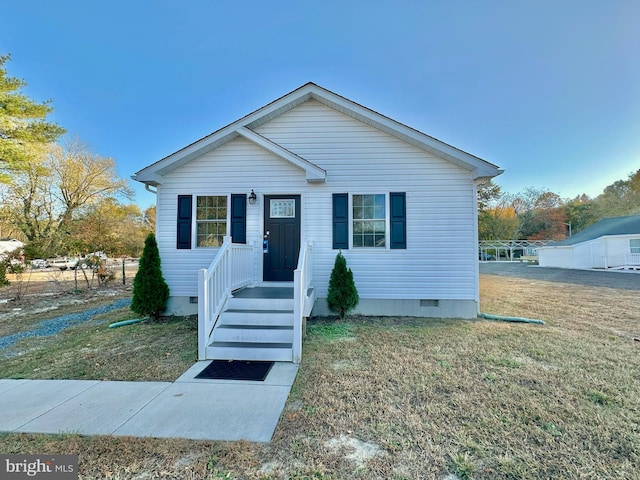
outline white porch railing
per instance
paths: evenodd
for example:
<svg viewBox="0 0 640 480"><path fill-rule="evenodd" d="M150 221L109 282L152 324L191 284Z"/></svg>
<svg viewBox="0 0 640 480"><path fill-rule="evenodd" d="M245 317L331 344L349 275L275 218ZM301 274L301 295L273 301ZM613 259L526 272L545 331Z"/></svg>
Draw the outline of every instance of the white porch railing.
<svg viewBox="0 0 640 480"><path fill-rule="evenodd" d="M626 259L625 264L627 265L631 265L635 266L640 265L640 253L627 253L629 254L625 254Z"/></svg>
<svg viewBox="0 0 640 480"><path fill-rule="evenodd" d="M294 272L294 307L293 342L292 346L294 363L300 363L302 351L303 321L305 317L310 315L315 297L315 292L312 285L313 273L313 243L309 240L301 248L296 270Z"/></svg>
<svg viewBox="0 0 640 480"><path fill-rule="evenodd" d="M623 254L612 255L607 258L605 257L606 265L605 263L605 268L612 268L630 266L640 266L640 253L627 253Z"/></svg>
<svg viewBox="0 0 640 480"><path fill-rule="evenodd" d="M198 358L202 360L206 359L206 350L208 342L216 321L223 309L232 291L252 283L253 253L254 249L253 245L237 244L231 243L231 237L226 236L221 247L209 268L199 270L198 283Z"/></svg>

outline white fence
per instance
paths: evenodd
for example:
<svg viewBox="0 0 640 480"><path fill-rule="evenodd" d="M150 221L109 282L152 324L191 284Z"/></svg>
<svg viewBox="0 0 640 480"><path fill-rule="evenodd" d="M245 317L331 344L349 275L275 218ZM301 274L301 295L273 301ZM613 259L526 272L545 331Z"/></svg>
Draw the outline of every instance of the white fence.
<svg viewBox="0 0 640 480"><path fill-rule="evenodd" d="M627 266L631 267L640 266L640 253L626 253L624 254L612 255L606 258L607 263L605 266L606 268L627 267Z"/></svg>

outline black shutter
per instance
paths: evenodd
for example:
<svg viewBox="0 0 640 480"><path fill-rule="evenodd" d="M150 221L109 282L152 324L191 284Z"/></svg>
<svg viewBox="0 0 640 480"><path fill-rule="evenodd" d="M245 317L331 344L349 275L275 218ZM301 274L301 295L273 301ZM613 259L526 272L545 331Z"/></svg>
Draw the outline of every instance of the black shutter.
<svg viewBox="0 0 640 480"><path fill-rule="evenodd" d="M246 209L247 199L246 194L231 194L231 232L232 242L246 244Z"/></svg>
<svg viewBox="0 0 640 480"><path fill-rule="evenodd" d="M191 249L192 218L192 195L178 195L177 216L177 249Z"/></svg>
<svg viewBox="0 0 640 480"><path fill-rule="evenodd" d="M348 249L348 237L349 233L348 222L348 193L337 193L333 195L333 249Z"/></svg>
<svg viewBox="0 0 640 480"><path fill-rule="evenodd" d="M397 192L395 193L390 193L389 199L390 203L390 249L406 249L406 195L404 192Z"/></svg>

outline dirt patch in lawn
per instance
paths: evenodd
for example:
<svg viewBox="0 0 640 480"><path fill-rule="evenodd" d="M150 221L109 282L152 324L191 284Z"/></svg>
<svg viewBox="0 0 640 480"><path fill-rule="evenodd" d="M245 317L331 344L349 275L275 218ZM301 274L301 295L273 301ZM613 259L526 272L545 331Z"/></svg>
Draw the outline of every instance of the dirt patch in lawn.
<svg viewBox="0 0 640 480"><path fill-rule="evenodd" d="M74 311L74 306L84 304L102 299L107 302L114 298L123 298L131 295L132 282L138 267L127 267L125 271L124 284L121 270L115 279L100 285L93 271L71 270L62 271L57 269L27 270L19 275L7 275L11 285L0 288L0 336L16 332L8 331L15 328L19 318L25 328L36 322L46 319L61 313L67 313L67 307Z"/></svg>

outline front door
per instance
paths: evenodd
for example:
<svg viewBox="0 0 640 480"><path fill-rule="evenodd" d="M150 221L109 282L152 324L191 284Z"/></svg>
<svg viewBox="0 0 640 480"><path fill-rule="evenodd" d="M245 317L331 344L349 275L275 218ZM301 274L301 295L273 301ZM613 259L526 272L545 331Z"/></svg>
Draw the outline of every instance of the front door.
<svg viewBox="0 0 640 480"><path fill-rule="evenodd" d="M293 281L294 274L297 264L300 247L300 195L266 195L264 203L264 252L263 275L264 281Z"/></svg>

